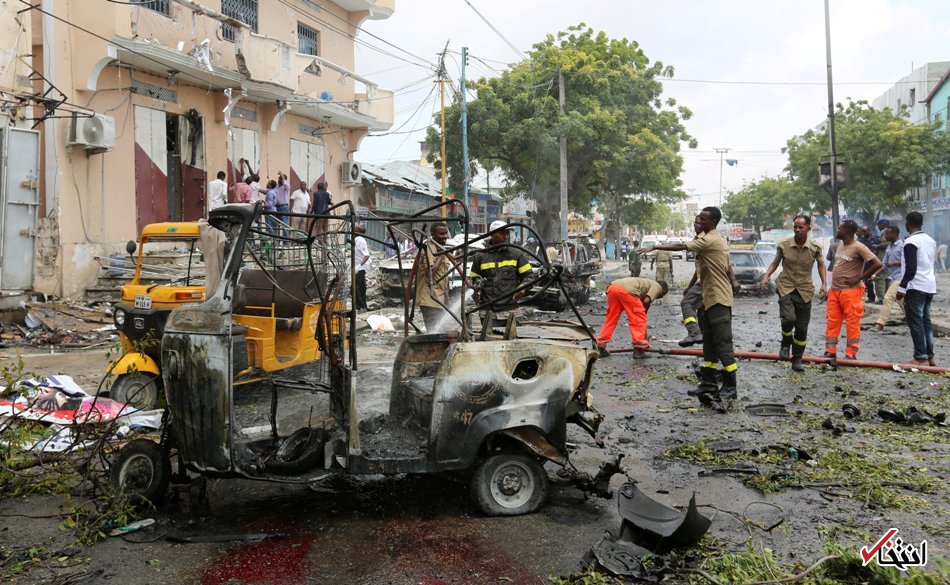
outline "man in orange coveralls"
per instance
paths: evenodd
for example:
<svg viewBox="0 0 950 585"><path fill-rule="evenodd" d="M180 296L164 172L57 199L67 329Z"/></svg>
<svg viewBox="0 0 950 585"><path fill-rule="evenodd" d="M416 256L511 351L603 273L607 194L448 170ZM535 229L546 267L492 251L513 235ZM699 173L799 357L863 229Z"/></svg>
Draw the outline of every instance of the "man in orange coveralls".
<svg viewBox="0 0 950 585"><path fill-rule="evenodd" d="M609 284L606 291L607 297L607 316L597 340L602 347L607 345L612 337L622 311L627 314L634 350L633 359L644 359L646 355L644 350L650 346L647 337L647 312L652 302L663 297L668 291L668 284L664 281L654 281L646 278L629 277L616 280Z"/></svg>
<svg viewBox="0 0 950 585"><path fill-rule="evenodd" d="M863 280L880 269L882 264L873 251L854 239L859 226L852 220L844 220L839 226L835 237L841 242L835 249L834 264L831 287L827 300L826 346L824 357L829 358L829 364L836 367L837 345L843 320L846 325L846 342L845 359L856 360L860 344L860 322L864 313L863 298L865 286Z"/></svg>

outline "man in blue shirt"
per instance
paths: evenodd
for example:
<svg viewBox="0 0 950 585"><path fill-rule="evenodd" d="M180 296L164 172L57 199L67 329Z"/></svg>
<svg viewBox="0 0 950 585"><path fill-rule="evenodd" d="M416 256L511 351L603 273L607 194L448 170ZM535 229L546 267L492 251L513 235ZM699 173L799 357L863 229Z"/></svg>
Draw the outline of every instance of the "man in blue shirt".
<svg viewBox="0 0 950 585"><path fill-rule="evenodd" d="M880 280L886 280L887 284L879 317L875 325L875 331L883 331L890 314L893 305L896 300L897 291L902 275L902 262L904 241L900 239L900 229L897 225L885 227L884 238L888 243L882 260L883 268L871 278L876 282ZM903 302L898 304L903 311Z"/></svg>

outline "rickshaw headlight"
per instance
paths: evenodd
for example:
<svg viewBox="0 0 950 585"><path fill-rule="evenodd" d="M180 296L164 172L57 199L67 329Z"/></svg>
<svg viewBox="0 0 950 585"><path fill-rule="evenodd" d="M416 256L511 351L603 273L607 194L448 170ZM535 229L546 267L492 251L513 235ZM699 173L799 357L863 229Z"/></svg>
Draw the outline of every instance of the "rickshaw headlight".
<svg viewBox="0 0 950 585"><path fill-rule="evenodd" d="M117 327L122 327L124 324L126 316L126 312L122 309L116 309L114 315L114 320Z"/></svg>

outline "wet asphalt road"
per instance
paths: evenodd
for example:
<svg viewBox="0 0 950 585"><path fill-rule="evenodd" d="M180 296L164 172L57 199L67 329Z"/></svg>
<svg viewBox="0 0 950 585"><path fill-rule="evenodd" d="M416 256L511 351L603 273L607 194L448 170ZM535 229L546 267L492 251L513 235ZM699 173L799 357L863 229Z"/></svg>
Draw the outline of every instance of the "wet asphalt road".
<svg viewBox="0 0 950 585"><path fill-rule="evenodd" d="M809 368L805 374L792 373L787 364L767 361L741 361L739 372L740 402L725 415L711 413L685 394L694 383L688 371L694 359L654 355L643 361L619 353L599 362L594 385L595 406L608 416L601 429L610 449L624 453L623 469L647 493L669 505L685 505L694 492L703 512L712 517L716 549L742 551L748 545L772 548L780 560L809 563L822 556L823 531L839 527L837 541L858 549L868 534L879 534L894 525L912 543L928 538L931 556L946 556L950 546L950 489L950 441L945 430L909 436L915 430L882 423L872 414L883 405L946 405L950 378L881 370ZM186 510L187 497L152 513L158 524L127 539L148 541L168 533L205 534L278 534L283 537L252 543L179 544L109 540L85 550L90 567L105 570L96 582L227 584L328 583L542 583L549 576L577 571L581 557L606 531L619 528L616 500L590 499L574 488L553 486L546 507L537 514L515 518L483 518L469 499L466 485L448 478L419 477L333 479L314 488L231 480L211 481L209 509ZM779 444L810 452L819 470L836 445L872 459L887 457L895 480L903 477L901 469L926 469L941 485L903 510L873 506L846 489L792 489L768 495L749 488L731 474L699 475L706 467L669 456L668 450L697 441L734 440L748 448ZM733 311L736 349L775 352L779 346L776 298L739 298ZM683 334L676 291L650 311L650 333L654 347L672 347ZM54 520L5 521L0 536L1 545L29 541L59 543L67 541ZM909 353L910 339L902 325L882 335L864 331L861 358L894 361ZM397 339L369 338L361 357L368 370L383 368L396 348ZM835 438L819 424L826 415L839 422L842 403L856 403L866 415L846 423L856 431ZM570 439L577 447L571 458L582 468L595 469L602 453L584 433L572 432ZM56 511L57 498L34 498L28 501L0 501L0 515L24 510ZM808 352L820 354L824 331L824 305L815 303ZM790 417L756 417L743 410L747 404L771 402L786 404ZM580 312L598 330L606 307L600 296ZM629 347L629 333L622 318L611 347ZM950 343L937 339L937 363L950 363ZM676 260L675 281L686 281L693 264ZM764 527L781 524L770 533L739 522L741 516ZM609 263L608 276L623 276L621 263ZM612 486L617 489L625 478L616 476ZM900 438L914 436L912 445Z"/></svg>

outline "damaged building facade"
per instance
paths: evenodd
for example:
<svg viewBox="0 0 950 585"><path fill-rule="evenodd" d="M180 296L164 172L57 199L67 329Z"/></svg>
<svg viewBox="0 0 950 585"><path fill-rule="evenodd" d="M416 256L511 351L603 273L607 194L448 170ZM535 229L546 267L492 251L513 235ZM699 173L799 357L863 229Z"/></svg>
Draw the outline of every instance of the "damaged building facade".
<svg viewBox="0 0 950 585"><path fill-rule="evenodd" d="M393 121L393 95L354 71L354 39L365 19L385 19L394 11L394 0L339 0L316 3L310 0L160 0L120 3L99 0L38 0L31 3L6 2L1 9L3 51L15 62L25 64L22 71L3 70L3 92L23 106L4 118L6 125L28 129L35 124L36 178L15 180L34 189L35 221L24 229L31 252L29 284L11 287L68 297L79 296L97 280L101 258L122 250L146 224L165 221L192 221L207 216L208 182L220 171L226 172L229 186L246 175L248 167L260 174L262 183L284 171L294 188L302 181L311 186L325 178L336 200L357 199L361 175L353 155L368 132L387 129Z"/></svg>

